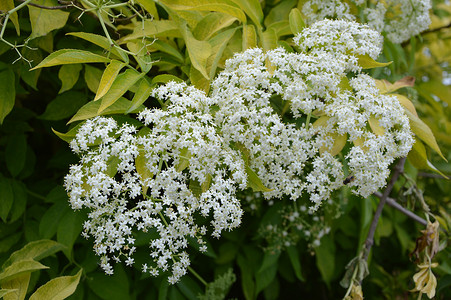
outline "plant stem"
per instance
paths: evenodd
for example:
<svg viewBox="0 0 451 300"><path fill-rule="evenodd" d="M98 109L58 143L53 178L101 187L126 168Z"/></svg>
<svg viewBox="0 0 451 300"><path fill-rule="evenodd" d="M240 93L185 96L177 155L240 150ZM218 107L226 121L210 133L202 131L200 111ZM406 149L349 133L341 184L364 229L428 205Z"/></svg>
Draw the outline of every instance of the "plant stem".
<svg viewBox="0 0 451 300"><path fill-rule="evenodd" d="M209 284L195 271L192 267L188 266L188 270L201 282L206 286Z"/></svg>
<svg viewBox="0 0 451 300"><path fill-rule="evenodd" d="M406 158L404 157L399 160L396 166L392 176L384 192L380 198L380 201L375 213L366 239L364 244L363 255L363 260L367 260L372 246L374 243L374 235L377 227L378 221L382 213L383 208L392 189L399 176L403 171Z"/></svg>

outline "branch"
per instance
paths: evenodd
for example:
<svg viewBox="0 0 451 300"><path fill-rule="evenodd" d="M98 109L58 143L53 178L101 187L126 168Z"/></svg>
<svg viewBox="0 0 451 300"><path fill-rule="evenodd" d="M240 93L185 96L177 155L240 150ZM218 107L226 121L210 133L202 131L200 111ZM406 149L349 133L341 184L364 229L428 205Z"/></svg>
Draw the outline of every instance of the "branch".
<svg viewBox="0 0 451 300"><path fill-rule="evenodd" d="M411 211L405 208L401 205L394 199L389 197L387 197L386 202L388 205L396 209L412 219L417 222L425 226L427 225L427 221L414 213ZM374 192L376 193L372 194L379 198L383 197L382 196L382 193L378 192Z"/></svg>
<svg viewBox="0 0 451 300"><path fill-rule="evenodd" d="M374 235L377 227L378 221L381 215L384 206L391 191L399 176L403 171L406 158L404 157L399 160L396 166L392 176L384 192L380 198L379 204L373 218L367 237L364 244L363 255L363 260L367 260L369 253L374 242Z"/></svg>

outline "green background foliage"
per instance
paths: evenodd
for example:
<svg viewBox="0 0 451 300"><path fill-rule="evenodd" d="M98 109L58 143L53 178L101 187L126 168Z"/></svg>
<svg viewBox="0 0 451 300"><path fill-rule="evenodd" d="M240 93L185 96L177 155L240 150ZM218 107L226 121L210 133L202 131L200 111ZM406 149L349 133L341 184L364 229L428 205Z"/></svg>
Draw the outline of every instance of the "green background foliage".
<svg viewBox="0 0 451 300"><path fill-rule="evenodd" d="M305 26L297 0L198 0L194 1L160 0L113 1L90 7L86 1L60 2L53 0L35 0L20 8L24 1L0 1L2 28L0 48L0 261L3 265L0 275L0 295L7 299L21 299L26 294L34 299L52 299L46 295L61 293L75 299L195 299L206 291L202 281L191 273L174 285L168 285L166 273L156 278L141 274L140 266L147 258L146 251L137 251L135 268L116 265L114 275L108 277L99 268L90 241L80 237L86 212L71 210L62 183L69 166L78 160L67 145L83 120L99 115L110 115L120 122L136 123L133 115L145 106L154 107L161 105L148 94L157 85L173 80L185 81L207 92L214 77L234 53L257 46L267 50L279 47L294 51L292 37ZM378 201L375 196L362 200L346 189L336 196L343 212L338 219L324 220L332 225L330 233L322 238L319 246L313 247L302 240L283 251L268 251L266 238L257 232L268 224L282 224L278 209L287 203L283 201L270 207L262 202L256 211L245 206L246 213L239 229L224 234L220 240L211 240L206 255L191 250L194 271L209 283L232 267L236 280L226 297L241 299L323 299L341 298L346 291L338 284L345 274L348 262L358 254L365 239ZM451 167L442 157L451 160L451 144L451 5L434 1L430 30L400 45L385 41L381 62L393 62L386 67L367 70L373 77L394 82L411 75L416 79L415 86L405 86L395 92L411 98L420 119L419 128L433 133L416 134L429 148L419 141L405 165L405 177L397 182L391 196L404 206L422 216L421 193L445 231L451 230L451 184L439 174L451 175ZM424 227L391 207L385 207L375 235L375 244L369 259L370 276L363 281L365 299L404 299L417 297L407 291L414 287L412 276L416 270L408 255L415 247L415 241ZM450 235L442 231L442 249L435 260L440 264L435 270L438 278L437 299L451 299L451 251L446 246ZM136 245L145 250L151 235L136 235ZM43 254L22 254L37 246ZM19 286L21 293L7 291ZM13 272L15 282L11 282L8 272ZM23 266L10 268L14 262ZM46 9L60 5L60 9Z"/></svg>

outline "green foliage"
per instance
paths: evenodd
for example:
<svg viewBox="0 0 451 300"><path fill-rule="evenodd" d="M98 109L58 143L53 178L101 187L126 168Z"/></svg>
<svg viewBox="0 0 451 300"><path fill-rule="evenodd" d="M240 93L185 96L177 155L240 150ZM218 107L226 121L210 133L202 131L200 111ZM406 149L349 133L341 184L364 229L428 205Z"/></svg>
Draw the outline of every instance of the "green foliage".
<svg viewBox="0 0 451 300"><path fill-rule="evenodd" d="M359 281L366 276L366 265L359 257L378 202L373 198L359 199L346 188L331 199L339 205L339 213L328 211L320 222L330 227L330 233L321 238L319 246L304 242L296 228L285 228L282 207L293 205L290 199L282 199L280 204L268 205L259 192L269 191L251 168L247 167L249 189L240 195L246 211L241 227L237 231L224 233L220 240L210 240L207 253L194 256L192 265L195 270L175 285L168 285L166 274L151 278L141 273L140 265L148 260L148 252L137 253L135 266L131 268L118 266L113 276L107 276L98 268L91 242L80 237L86 212L71 210L62 183L69 167L76 159L67 146L84 120L101 115L111 115L120 123L138 122L130 117L145 107L165 107L149 95L157 85L171 81L185 81L208 93L212 80L233 54L256 46L268 50L281 46L294 52L293 36L307 26L301 11L303 1L273 0L119 1L75 1L71 4L55 0L21 1L0 1L0 184L0 261L3 265L0 274L0 296L4 299L134 299L222 299L229 296L244 299L292 299L304 295L311 299L342 297L346 291L338 283L345 276L345 286L349 288L356 267ZM438 280L437 299L450 299L451 273L450 249L447 245L451 223L451 187L446 179L451 173L451 124L451 41L450 37L451 7L444 2L434 1L431 28L423 34L399 45L385 41L383 58L376 62L368 56L359 57L359 63L372 76L380 79L378 86L381 92L393 94L405 109L417 139L405 165L404 177L398 180L391 195L405 207L423 217L423 212L437 219L446 232L441 232L443 249L434 259L440 264L435 270ZM423 227L390 207L385 207L375 235L375 245L368 264L369 276L362 282L364 294L369 298L407 298L407 291L413 288L412 276L416 270L408 258ZM276 248L267 241L280 237L263 234L270 223L285 229L295 243ZM140 175L146 179L153 176L146 167L145 156L141 154L135 162ZM139 250L145 250L154 232L135 236ZM336 136L333 153L338 155L346 147L342 136ZM373 119L370 125L374 133L382 132L379 120ZM326 125L327 117L319 115L313 126ZM205 187L194 181L191 186L201 192ZM47 9L63 5L64 9Z"/></svg>

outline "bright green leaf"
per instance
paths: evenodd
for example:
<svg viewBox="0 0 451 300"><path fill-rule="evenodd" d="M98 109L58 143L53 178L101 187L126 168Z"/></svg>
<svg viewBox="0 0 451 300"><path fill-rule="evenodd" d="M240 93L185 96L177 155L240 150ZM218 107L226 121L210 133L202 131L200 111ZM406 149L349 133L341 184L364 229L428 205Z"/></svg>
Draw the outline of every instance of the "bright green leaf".
<svg viewBox="0 0 451 300"><path fill-rule="evenodd" d="M271 29L269 29L263 33L263 37L262 44L264 52L277 48L277 36L275 30Z"/></svg>
<svg viewBox="0 0 451 300"><path fill-rule="evenodd" d="M184 61L184 58L177 48L175 48L171 45L161 40L156 40L147 48L158 50L168 54L174 57L181 63L185 62Z"/></svg>
<svg viewBox="0 0 451 300"><path fill-rule="evenodd" d="M126 64L116 60L112 60L105 69L105 70L102 75L96 95L94 101L98 100L106 94L110 88L120 71Z"/></svg>
<svg viewBox="0 0 451 300"><path fill-rule="evenodd" d="M61 10L52 10L44 9L29 5L28 6L32 32L30 39L46 35L53 30L61 28L65 25L69 17L69 13ZM33 3L34 4L50 7L59 5L57 0L34 0Z"/></svg>
<svg viewBox="0 0 451 300"><path fill-rule="evenodd" d="M5 117L10 113L14 106L15 100L15 76L14 72L10 69L0 70L0 125L2 124Z"/></svg>
<svg viewBox="0 0 451 300"><path fill-rule="evenodd" d="M100 69L84 64L85 73L84 74L84 78L86 83L88 87L91 92L95 93L97 92L100 81L102 75L102 71Z"/></svg>
<svg viewBox="0 0 451 300"><path fill-rule="evenodd" d="M434 166L432 164L428 159L425 147L421 142L416 139L411 150L408 155L408 159L412 164L414 167L418 169L431 170L441 175L445 178L448 178Z"/></svg>
<svg viewBox="0 0 451 300"><path fill-rule="evenodd" d="M87 98L85 94L75 91L69 91L59 95L53 100L48 104L45 111L39 118L46 120L62 120L72 116L87 102Z"/></svg>
<svg viewBox="0 0 451 300"><path fill-rule="evenodd" d="M179 29L176 23L172 20L145 20L144 23L144 28L142 28L140 24L134 25L133 23L133 27L128 29L133 29L133 33L125 36L118 41L119 44L122 44L132 40L140 39L144 37L154 38L159 37L173 37L180 38L181 36ZM122 26L118 27L126 29L128 27Z"/></svg>
<svg viewBox="0 0 451 300"><path fill-rule="evenodd" d="M153 88L153 85L149 84L146 78L142 78L139 85L137 90L131 102L131 106L130 107L126 112L126 113L130 113L130 112L135 110L145 102L150 96L151 92ZM158 75L161 76L165 76L163 75ZM173 75L168 75L171 76Z"/></svg>
<svg viewBox="0 0 451 300"><path fill-rule="evenodd" d="M82 64L70 64L66 65L63 65L60 69L58 74L58 78L62 81L62 86L59 92L59 94L71 89L76 83L78 81L79 75L80 72L82 68Z"/></svg>
<svg viewBox="0 0 451 300"><path fill-rule="evenodd" d="M274 7L273 7L265 17L264 24L267 27L271 26L274 23L281 21L287 21L289 18L290 11L294 7L295 7L298 1L296 0L284 0L286 1L281 1Z"/></svg>
<svg viewBox="0 0 451 300"><path fill-rule="evenodd" d="M69 143L71 142L73 138L75 138L79 128L82 126L83 122L81 122L75 126L66 133L62 133L58 132L52 128L52 131L61 139Z"/></svg>
<svg viewBox="0 0 451 300"><path fill-rule="evenodd" d="M223 29L231 25L234 21L238 20L234 17L223 13L216 12L210 13L205 16L197 25L193 31L194 37L199 40L207 40L211 38L214 34Z"/></svg>
<svg viewBox="0 0 451 300"><path fill-rule="evenodd" d="M53 279L37 289L30 297L29 300L60 300L65 299L74 293L77 287L82 273L81 269L76 275L72 276L61 276Z"/></svg>
<svg viewBox="0 0 451 300"><path fill-rule="evenodd" d="M84 63L103 63L110 62L110 59L108 58L88 51L75 49L63 49L55 52L46 57L44 60L35 67L30 70L34 70L38 68L49 67L58 65Z"/></svg>
<svg viewBox="0 0 451 300"><path fill-rule="evenodd" d="M5 151L6 166L13 177L16 177L22 170L24 168L26 156L27 144L26 138L25 134L16 134L18 135L13 135L8 138L8 140Z"/></svg>
<svg viewBox="0 0 451 300"><path fill-rule="evenodd" d="M159 15L154 1L152 0L137 0L138 3L142 5L147 12L151 15L154 20L158 20L159 19Z"/></svg>
<svg viewBox="0 0 451 300"><path fill-rule="evenodd" d="M259 30L262 28L263 14L262 8L259 0L230 0L234 3L240 7L249 17L252 20Z"/></svg>

